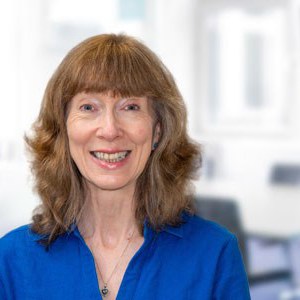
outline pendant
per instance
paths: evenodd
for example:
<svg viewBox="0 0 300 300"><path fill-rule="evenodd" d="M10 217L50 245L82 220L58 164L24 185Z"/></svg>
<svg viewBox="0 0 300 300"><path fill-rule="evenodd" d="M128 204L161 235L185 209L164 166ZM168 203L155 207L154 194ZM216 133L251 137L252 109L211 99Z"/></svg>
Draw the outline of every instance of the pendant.
<svg viewBox="0 0 300 300"><path fill-rule="evenodd" d="M108 295L109 290L108 290L106 285L105 284L102 290L101 288L101 292L104 298L105 296L106 298L107 293Z"/></svg>

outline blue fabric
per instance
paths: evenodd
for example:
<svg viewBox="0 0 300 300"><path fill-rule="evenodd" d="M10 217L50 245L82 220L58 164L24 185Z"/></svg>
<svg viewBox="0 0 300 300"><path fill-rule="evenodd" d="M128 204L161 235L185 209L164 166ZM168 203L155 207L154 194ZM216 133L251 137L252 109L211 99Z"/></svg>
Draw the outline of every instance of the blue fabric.
<svg viewBox="0 0 300 300"><path fill-rule="evenodd" d="M129 264L123 279L117 298L119 300L131 299L144 300L164 299L193 300L200 299L245 300L250 299L248 285L236 238L226 230L214 223L192 216L184 215L185 222L180 227L167 227L158 234L148 226L144 226L144 242ZM60 236L51 246L48 252L37 241L41 237L30 231L30 226L23 226L9 233L0 239L0 299L10 300L14 299L31 300L101 299L93 257L76 227L70 232Z"/></svg>

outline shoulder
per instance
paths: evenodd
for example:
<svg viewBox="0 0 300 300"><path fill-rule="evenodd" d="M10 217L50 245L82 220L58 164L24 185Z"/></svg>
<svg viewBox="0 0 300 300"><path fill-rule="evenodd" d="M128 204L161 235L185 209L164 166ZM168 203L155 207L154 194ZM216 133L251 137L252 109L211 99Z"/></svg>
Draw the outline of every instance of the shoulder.
<svg viewBox="0 0 300 300"><path fill-rule="evenodd" d="M184 213L182 216L182 223L178 226L169 226L164 229L165 232L162 236L161 243L166 243L171 248L176 247L180 253L183 253L194 256L207 257L207 253L210 253L210 258L217 261L226 248L231 248L233 252L239 252L237 240L235 236L225 228L214 222L203 219L195 215Z"/></svg>
<svg viewBox="0 0 300 300"><path fill-rule="evenodd" d="M0 239L0 257L6 253L11 253L26 245L30 239L33 239L33 234L30 229L30 225L26 225L19 227L9 232L2 237Z"/></svg>
<svg viewBox="0 0 300 300"><path fill-rule="evenodd" d="M0 278L7 278L8 274L13 278L19 274L26 272L33 274L36 269L46 267L56 261L61 261L61 258L66 256L70 249L75 244L67 242L74 240L71 238L66 238L66 235L63 235L53 242L49 248L46 247L39 242L43 236L32 231L30 225L26 225L15 229L3 236L0 240L0 265L5 267L0 268Z"/></svg>
<svg viewBox="0 0 300 300"><path fill-rule="evenodd" d="M24 225L22 226L21 226L12 230L4 235L4 236L0 238L0 243L1 249L6 246L10 244L14 244L21 240L27 239L31 234L30 225Z"/></svg>
<svg viewBox="0 0 300 300"><path fill-rule="evenodd" d="M193 260L198 266L200 266L209 272L210 269L211 278L207 272L204 276L212 279L212 288L214 295L213 299L250 299L247 278L238 244L237 238L225 228L218 224L201 218L196 216L191 216L188 215L184 216L185 222L182 226L183 228L183 239L188 240L185 244L185 248L190 249L190 256L194 255ZM198 250L193 252L192 253L192 248Z"/></svg>
<svg viewBox="0 0 300 300"><path fill-rule="evenodd" d="M0 238L0 262L6 259L15 257L19 257L30 252L35 249L41 249L44 247L37 242L41 237L41 236L37 234L32 231L30 225L24 225L9 232Z"/></svg>
<svg viewBox="0 0 300 300"><path fill-rule="evenodd" d="M22 235L23 233L28 231L29 229L30 231L30 225L28 224L26 225L24 225L16 228L3 235L0 239L0 241L6 240L7 239L11 239L12 237L16 237L16 236L21 234Z"/></svg>
<svg viewBox="0 0 300 300"><path fill-rule="evenodd" d="M35 233L31 230L31 226L32 225L28 224L16 228L10 231L4 235L0 238L0 242L4 243L9 241L23 239L36 239L40 237L41 236Z"/></svg>
<svg viewBox="0 0 300 300"><path fill-rule="evenodd" d="M214 222L206 220L202 218L195 215L183 214L183 221L182 227L183 237L187 239L196 243L205 241L205 243L210 243L224 245L231 241L236 239L235 236L224 227Z"/></svg>

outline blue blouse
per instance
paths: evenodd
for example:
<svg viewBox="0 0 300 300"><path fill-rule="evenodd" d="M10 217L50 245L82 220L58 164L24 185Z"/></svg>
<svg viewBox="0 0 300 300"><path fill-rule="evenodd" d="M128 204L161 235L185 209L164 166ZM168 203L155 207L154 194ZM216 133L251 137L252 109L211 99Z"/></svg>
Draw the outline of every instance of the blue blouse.
<svg viewBox="0 0 300 300"><path fill-rule="evenodd" d="M157 299L176 300L209 300L213 299L224 300L250 300L248 284L236 238L226 230L215 223L204 220L194 216L184 215L185 222L177 227L167 227L158 233L154 232L145 222L144 231L144 243L131 260L125 273L116 300L153 300ZM33 233L28 225L14 230L0 239L0 300L11 300L15 299L26 300L60 300L73 299L78 300L101 299L93 256L76 227L71 231L60 236L50 247L48 251L36 241L42 237Z"/></svg>

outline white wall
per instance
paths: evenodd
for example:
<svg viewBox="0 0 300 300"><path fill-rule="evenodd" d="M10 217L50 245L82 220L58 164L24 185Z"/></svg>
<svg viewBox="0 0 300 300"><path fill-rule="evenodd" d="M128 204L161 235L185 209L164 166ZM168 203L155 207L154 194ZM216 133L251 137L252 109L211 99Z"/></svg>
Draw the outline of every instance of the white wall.
<svg viewBox="0 0 300 300"><path fill-rule="evenodd" d="M172 72L186 101L189 113L189 126L191 135L204 145L205 156L215 159L215 177L210 180L204 178L196 183L197 190L202 193L206 191L211 193L240 195L240 188L237 193L233 187L243 186L246 181L253 186L268 187L268 180L271 166L277 162L287 162L300 163L300 123L299 119L300 105L300 63L299 20L297 15L288 19L287 25L293 41L293 46L288 45L286 64L293 91L287 99L288 114L287 119L279 129L265 130L255 125L253 130L239 130L239 124L233 129L220 126L216 129L213 125L205 123L208 99L206 90L209 81L207 54L207 17L225 9L230 5L250 6L255 2L243 1L150 0L145 2L147 10L145 16L129 19L121 19L117 9L117 1L110 1L108 7L106 1L89 1L89 10L82 10L79 18L73 10L66 10L71 1L10 0L0 4L0 28L2 45L0 59L1 66L0 75L2 90L0 117L0 235L16 226L30 221L31 212L37 202L37 197L32 192L32 183L23 144L23 133L29 131L31 124L37 115L44 88L51 74L68 49L85 37L96 33L125 31L142 39L157 53ZM245 204L240 198L246 225L251 229L253 225L252 215L261 211L261 207L269 205L272 210L272 204L262 199ZM295 0L285 1L254 1L265 7L284 7L288 16L295 15ZM223 188L211 192L209 186L212 182ZM281 221L289 223L288 218Z"/></svg>

